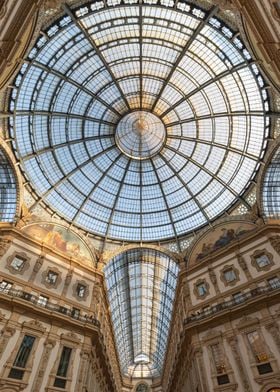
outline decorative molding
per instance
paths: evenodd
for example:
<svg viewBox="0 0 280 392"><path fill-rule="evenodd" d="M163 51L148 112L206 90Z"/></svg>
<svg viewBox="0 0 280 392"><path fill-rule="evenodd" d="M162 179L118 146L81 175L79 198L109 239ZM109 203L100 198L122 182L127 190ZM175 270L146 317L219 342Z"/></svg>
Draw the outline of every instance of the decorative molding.
<svg viewBox="0 0 280 392"><path fill-rule="evenodd" d="M57 289L57 288L62 281L61 275L61 271L59 271L59 269L55 267L48 267L42 274L42 278L41 283L49 289ZM57 278L55 282L53 283L48 282L47 279L48 274L51 270L52 271L57 274Z"/></svg>
<svg viewBox="0 0 280 392"><path fill-rule="evenodd" d="M249 270L246 262L244 257L242 255L238 254L237 253L237 257L238 263L241 268L245 274L247 279L249 280L252 279L252 276Z"/></svg>
<svg viewBox="0 0 280 392"><path fill-rule="evenodd" d="M89 366L91 352L89 347L89 349L85 349L81 350L80 355L80 362L77 381L75 388L75 392L82 392L85 390L86 384L86 379L87 373Z"/></svg>
<svg viewBox="0 0 280 392"><path fill-rule="evenodd" d="M86 301L88 296L89 296L89 287L86 281L82 280L77 280L74 284L72 288L72 293L74 298L75 297L78 301L83 302L81 301ZM78 286L79 284L85 287L85 289L84 296L82 297L79 296L77 292Z"/></svg>
<svg viewBox="0 0 280 392"><path fill-rule="evenodd" d="M265 327L267 330L272 336L275 343L277 347L279 352L280 352L280 333L278 323L277 325L276 321L271 323L270 323L265 326Z"/></svg>
<svg viewBox="0 0 280 392"><path fill-rule="evenodd" d="M29 278L29 282L33 282L34 281L37 274L41 268L43 264L45 255L43 254L41 254L36 261L34 265L32 273Z"/></svg>
<svg viewBox="0 0 280 392"><path fill-rule="evenodd" d="M241 379L242 384L244 389L242 390L245 392L252 392L246 371L246 367L244 365L242 360L242 356L240 352L238 340L237 336L232 336L226 339L231 348L233 355L234 358L236 362Z"/></svg>
<svg viewBox="0 0 280 392"><path fill-rule="evenodd" d="M4 255L7 251L12 243L12 240L4 237L0 238L0 257Z"/></svg>
<svg viewBox="0 0 280 392"><path fill-rule="evenodd" d="M1 332L0 343L0 360L2 356L10 339L14 334L15 333L15 329L11 327L7 326L3 328Z"/></svg>
<svg viewBox="0 0 280 392"><path fill-rule="evenodd" d="M236 325L239 330L252 329L252 327L256 327L255 328L259 325L259 320L257 317L253 317L247 316L246 315L242 317L237 325Z"/></svg>
<svg viewBox="0 0 280 392"><path fill-rule="evenodd" d="M16 251L6 259L6 267L12 275L13 274L23 275L25 271L29 269L30 265L30 257L28 257L26 253L22 252L18 252ZM15 258L16 257L17 257L23 261L23 264L21 268L17 270L12 265L12 263Z"/></svg>
<svg viewBox="0 0 280 392"><path fill-rule="evenodd" d="M23 322L22 327L22 328L27 330L28 331L32 330L32 333L36 333L37 335L39 334L43 334L46 330L46 328L37 320L29 320L31 321L27 321Z"/></svg>
<svg viewBox="0 0 280 392"><path fill-rule="evenodd" d="M71 346L75 346L75 347L80 344L81 340L80 339L76 334L72 332L67 332L69 333L63 333L60 335L61 341L67 341L68 345L70 342Z"/></svg>
<svg viewBox="0 0 280 392"><path fill-rule="evenodd" d="M48 364L50 356L52 350L55 346L56 342L54 341L56 340L48 339L44 342L44 348L38 368L36 373L35 378L32 389L32 392L40 392L41 390L42 383L46 368L47 364Z"/></svg>
<svg viewBox="0 0 280 392"><path fill-rule="evenodd" d="M212 0L212 3L215 5L219 6L220 9L225 10L229 10L234 12L238 11L238 8L234 0Z"/></svg>
<svg viewBox="0 0 280 392"><path fill-rule="evenodd" d="M257 269L258 272L265 271L269 271L273 265L275 265L272 254L265 249L260 249L262 250L255 250L253 254L251 256L251 263L253 267ZM257 259L261 257L261 256L265 256L268 258L269 262L270 263L262 267L258 265Z"/></svg>
<svg viewBox="0 0 280 392"><path fill-rule="evenodd" d="M235 286L238 281L240 281L239 274L239 270L233 265L235 264L230 264L232 265L225 265L220 272L220 278L222 282L223 282L226 287L231 286ZM235 279L231 281L228 281L225 277L225 273L228 271L233 271L235 275Z"/></svg>
<svg viewBox="0 0 280 392"><path fill-rule="evenodd" d="M210 279L215 289L217 295L218 293L219 295L220 291L217 281L217 278L215 273L213 269L209 267L208 270Z"/></svg>
<svg viewBox="0 0 280 392"><path fill-rule="evenodd" d="M209 294L210 296L210 290L209 292L210 287L209 283L205 280L207 279L200 279L195 282L193 292L196 298L200 300L205 299ZM203 284L205 285L205 292L204 294L200 294L198 288L199 284L200 285Z"/></svg>
<svg viewBox="0 0 280 392"><path fill-rule="evenodd" d="M278 235L273 236L269 237L269 240L271 245L276 252L280 255L280 236Z"/></svg>

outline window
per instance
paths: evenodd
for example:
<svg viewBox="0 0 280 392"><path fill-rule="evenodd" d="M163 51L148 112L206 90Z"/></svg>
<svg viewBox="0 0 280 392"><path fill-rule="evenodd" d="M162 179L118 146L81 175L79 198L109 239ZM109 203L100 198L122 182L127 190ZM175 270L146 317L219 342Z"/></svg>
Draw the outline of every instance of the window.
<svg viewBox="0 0 280 392"><path fill-rule="evenodd" d="M145 384L139 384L137 387L136 392L148 392L148 386Z"/></svg>
<svg viewBox="0 0 280 392"><path fill-rule="evenodd" d="M48 301L48 297L46 297L42 295L40 295L37 303L38 305L46 307L44 306L46 306Z"/></svg>
<svg viewBox="0 0 280 392"><path fill-rule="evenodd" d="M21 271L23 269L25 262L26 261L18 256L15 256L11 262L11 266L14 270L19 271Z"/></svg>
<svg viewBox="0 0 280 392"><path fill-rule="evenodd" d="M219 343L218 343L210 346L212 355L216 370L217 373L220 374L225 373L226 371L225 361L223 353L221 347Z"/></svg>
<svg viewBox="0 0 280 392"><path fill-rule="evenodd" d="M276 288L280 288L280 281L279 277L275 277L268 279L268 282L271 287L271 288L276 289Z"/></svg>
<svg viewBox="0 0 280 392"><path fill-rule="evenodd" d="M270 362L258 365L257 366L258 371L260 375L269 373L273 372L273 370L270 363L268 363Z"/></svg>
<svg viewBox="0 0 280 392"><path fill-rule="evenodd" d="M27 335L25 335L22 342L12 367L11 369L8 377L11 378L22 379L24 374L24 370L26 366L29 357L35 340L35 337Z"/></svg>
<svg viewBox="0 0 280 392"><path fill-rule="evenodd" d="M265 346L260 335L258 331L253 331L249 333L248 332L247 336L251 349L257 362L264 362L268 361L268 356L266 352Z"/></svg>
<svg viewBox="0 0 280 392"><path fill-rule="evenodd" d="M55 272L51 270L49 270L46 277L46 282L53 285L57 282L58 274Z"/></svg>
<svg viewBox="0 0 280 392"><path fill-rule="evenodd" d="M228 375L226 374L219 376L217 378L218 385L222 385L227 384L230 382L229 379Z"/></svg>
<svg viewBox="0 0 280 392"><path fill-rule="evenodd" d="M85 285L79 284L77 286L77 296L81 298L84 298L85 297L86 287Z"/></svg>
<svg viewBox="0 0 280 392"><path fill-rule="evenodd" d="M266 254L262 254L264 255L261 255L255 258L256 262L260 269L261 268L262 268L270 264L271 263L270 260Z"/></svg>
<svg viewBox="0 0 280 392"><path fill-rule="evenodd" d="M239 293L236 293L232 295L233 299L236 304L241 303L244 301L244 297L242 293L241 292L237 292Z"/></svg>
<svg viewBox="0 0 280 392"><path fill-rule="evenodd" d="M228 269L223 272L225 280L229 283L230 282L232 282L236 280L237 279L235 271L232 269Z"/></svg>
<svg viewBox="0 0 280 392"><path fill-rule="evenodd" d="M265 249L258 249L260 250L256 250L251 256L251 260L252 266L256 268L258 272L259 271L267 271L275 264L273 260L273 255L270 253Z"/></svg>
<svg viewBox="0 0 280 392"><path fill-rule="evenodd" d="M12 288L13 284L4 280L0 283L0 291L7 292Z"/></svg>
<svg viewBox="0 0 280 392"><path fill-rule="evenodd" d="M54 383L54 386L64 389L66 384L67 379L66 381L67 372L69 365L70 358L72 350L71 348L64 346L62 351L58 368L56 376Z"/></svg>
<svg viewBox="0 0 280 392"><path fill-rule="evenodd" d="M74 308L73 307L71 314L72 317L78 319L80 315L80 309Z"/></svg>
<svg viewBox="0 0 280 392"><path fill-rule="evenodd" d="M205 296L207 293L207 288L205 283L204 282L202 283L197 284L197 291L199 296Z"/></svg>

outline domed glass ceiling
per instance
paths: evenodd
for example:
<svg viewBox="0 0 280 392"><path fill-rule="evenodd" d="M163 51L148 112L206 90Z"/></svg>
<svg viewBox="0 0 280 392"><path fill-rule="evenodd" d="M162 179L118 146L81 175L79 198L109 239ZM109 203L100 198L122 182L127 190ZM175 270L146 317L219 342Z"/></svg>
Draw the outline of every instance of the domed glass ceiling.
<svg viewBox="0 0 280 392"><path fill-rule="evenodd" d="M107 238L129 241L157 241L182 236L210 222L239 200L253 179L265 149L269 123L265 115L269 108L263 79L238 35L216 17L217 9L203 10L188 2L166 0L145 2L111 0L106 2L92 2L72 11L65 5L65 15L42 34L22 66L15 80L10 102L10 131L16 155L27 178L38 196L37 203L43 203L74 224L92 233Z"/></svg>

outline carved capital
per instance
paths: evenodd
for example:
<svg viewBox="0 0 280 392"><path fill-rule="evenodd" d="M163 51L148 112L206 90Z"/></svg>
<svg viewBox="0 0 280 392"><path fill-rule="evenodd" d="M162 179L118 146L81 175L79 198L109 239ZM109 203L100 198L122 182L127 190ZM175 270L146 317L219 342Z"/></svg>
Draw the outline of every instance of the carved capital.
<svg viewBox="0 0 280 392"><path fill-rule="evenodd" d="M219 6L219 8L223 10L238 11L238 7L237 6L234 2L233 0L212 0L213 4Z"/></svg>
<svg viewBox="0 0 280 392"><path fill-rule="evenodd" d="M277 236L273 236L269 238L270 243L274 250L280 255L280 236L276 235Z"/></svg>

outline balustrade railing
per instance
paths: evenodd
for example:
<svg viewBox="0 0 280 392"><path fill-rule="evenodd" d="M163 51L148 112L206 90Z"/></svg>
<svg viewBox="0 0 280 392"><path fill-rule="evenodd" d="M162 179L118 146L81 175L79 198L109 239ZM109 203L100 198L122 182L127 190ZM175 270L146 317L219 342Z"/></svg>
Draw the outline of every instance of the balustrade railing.
<svg viewBox="0 0 280 392"><path fill-rule="evenodd" d="M95 318L91 315L85 314L81 315L76 308L70 308L66 306L55 304L49 301L43 303L42 300L39 296L20 290L9 288L0 288L0 294L4 294L11 297L24 300L29 302L38 307L47 309L51 311L59 313L72 318L73 319L80 321L84 323L92 324L100 328L100 322Z"/></svg>
<svg viewBox="0 0 280 392"><path fill-rule="evenodd" d="M210 307L197 312L187 317L184 321L184 326L206 318L210 316L218 313L223 311L223 310L238 306L243 303L250 300L255 297L280 289L280 284L274 284L262 287L258 287L251 290L247 293L242 294L238 295L238 297L233 299Z"/></svg>

